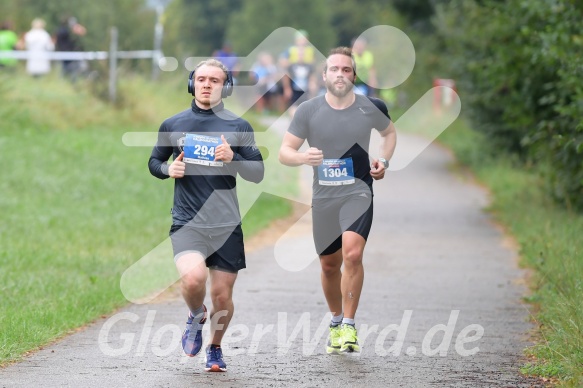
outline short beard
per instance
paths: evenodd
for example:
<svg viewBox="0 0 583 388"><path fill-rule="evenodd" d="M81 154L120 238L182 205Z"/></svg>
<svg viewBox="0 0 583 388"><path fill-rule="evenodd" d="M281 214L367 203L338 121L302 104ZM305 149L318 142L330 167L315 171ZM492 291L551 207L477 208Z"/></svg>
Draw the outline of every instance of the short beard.
<svg viewBox="0 0 583 388"><path fill-rule="evenodd" d="M327 80L326 83L327 90L333 95L336 97L340 98L344 97L353 90L354 85L352 83L348 82L345 83L346 87L344 90L339 90L335 88L334 83Z"/></svg>

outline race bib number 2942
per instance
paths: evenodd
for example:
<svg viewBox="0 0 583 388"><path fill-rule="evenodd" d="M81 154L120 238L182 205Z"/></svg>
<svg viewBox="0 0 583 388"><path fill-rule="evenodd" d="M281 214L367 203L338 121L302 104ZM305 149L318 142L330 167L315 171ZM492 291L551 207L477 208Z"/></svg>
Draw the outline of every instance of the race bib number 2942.
<svg viewBox="0 0 583 388"><path fill-rule="evenodd" d="M193 134L186 134L186 137L184 141L184 162L194 164L209 166L223 166L223 161L215 161L215 150L218 145L221 144L220 139L217 137Z"/></svg>

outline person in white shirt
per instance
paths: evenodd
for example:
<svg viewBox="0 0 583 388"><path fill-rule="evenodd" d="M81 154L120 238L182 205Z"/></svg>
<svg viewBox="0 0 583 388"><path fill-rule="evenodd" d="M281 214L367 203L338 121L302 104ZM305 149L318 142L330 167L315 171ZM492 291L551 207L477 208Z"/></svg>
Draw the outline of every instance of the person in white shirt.
<svg viewBox="0 0 583 388"><path fill-rule="evenodd" d="M36 18L32 22L32 29L24 35L25 48L29 51L29 59L27 60L26 69L27 73L35 77L38 77L50 73L51 65L47 52L54 50L54 44L48 32L44 29L45 25L44 19Z"/></svg>

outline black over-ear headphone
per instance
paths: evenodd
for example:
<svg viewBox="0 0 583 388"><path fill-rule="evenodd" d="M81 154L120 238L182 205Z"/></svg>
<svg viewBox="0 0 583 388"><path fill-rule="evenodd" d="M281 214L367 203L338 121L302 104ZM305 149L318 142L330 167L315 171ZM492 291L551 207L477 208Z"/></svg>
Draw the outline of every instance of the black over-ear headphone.
<svg viewBox="0 0 583 388"><path fill-rule="evenodd" d="M233 80L231 72L227 70L226 75L227 76L222 88L221 95L222 99L232 95L233 89ZM195 94L194 82L193 78L195 71L191 71L189 75L188 82L188 93L194 96Z"/></svg>

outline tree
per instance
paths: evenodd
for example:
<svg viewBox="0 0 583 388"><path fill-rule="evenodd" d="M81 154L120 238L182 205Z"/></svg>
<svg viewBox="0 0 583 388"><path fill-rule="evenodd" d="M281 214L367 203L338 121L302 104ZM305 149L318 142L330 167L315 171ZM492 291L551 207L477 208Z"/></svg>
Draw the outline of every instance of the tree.
<svg viewBox="0 0 583 388"><path fill-rule="evenodd" d="M188 0L174 0L169 6L166 12L166 21L165 28L167 32L165 42L163 47L173 55L182 56L210 56L213 51L223 45L231 14L237 12L241 7L243 0L216 0L210 1Z"/></svg>
<svg viewBox="0 0 583 388"><path fill-rule="evenodd" d="M308 0L297 0L293 2L283 3L278 0L267 0L261 1L245 0L241 9L231 15L227 34L227 38L241 55L247 55L272 32L281 27L292 27L296 29L305 29L309 34L310 42L316 46L321 51L325 51L334 44L334 35L330 28L330 13L325 2Z"/></svg>

